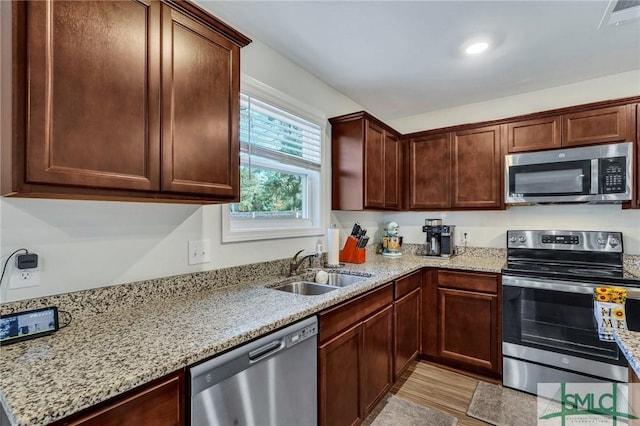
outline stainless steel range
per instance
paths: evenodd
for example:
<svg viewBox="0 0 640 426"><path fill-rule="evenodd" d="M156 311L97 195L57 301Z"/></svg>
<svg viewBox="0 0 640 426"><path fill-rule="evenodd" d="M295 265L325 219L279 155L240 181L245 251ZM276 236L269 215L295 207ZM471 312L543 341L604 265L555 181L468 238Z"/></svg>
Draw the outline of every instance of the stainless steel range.
<svg viewBox="0 0 640 426"><path fill-rule="evenodd" d="M623 279L623 235L618 232L568 231L507 231L507 265L503 272L502 285L503 385L535 394L538 383L553 382L589 382L608 381L627 382L627 361L615 342L600 340L594 313L594 288L601 286L613 286L627 289L626 313L628 329L640 330L640 289L635 281Z"/></svg>

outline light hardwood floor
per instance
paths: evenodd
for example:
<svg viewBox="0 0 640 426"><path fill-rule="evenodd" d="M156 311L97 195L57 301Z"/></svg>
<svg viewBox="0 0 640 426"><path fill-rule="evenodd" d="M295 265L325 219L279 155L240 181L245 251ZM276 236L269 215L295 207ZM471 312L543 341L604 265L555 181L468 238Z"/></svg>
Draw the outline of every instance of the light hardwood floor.
<svg viewBox="0 0 640 426"><path fill-rule="evenodd" d="M488 425L486 423L470 417L466 415L467 408L470 402L476 386L479 380L496 383L497 381L482 377L459 373L425 362L420 361L413 363L395 384L391 392L405 399L452 415L458 418L458 426L469 426Z"/></svg>

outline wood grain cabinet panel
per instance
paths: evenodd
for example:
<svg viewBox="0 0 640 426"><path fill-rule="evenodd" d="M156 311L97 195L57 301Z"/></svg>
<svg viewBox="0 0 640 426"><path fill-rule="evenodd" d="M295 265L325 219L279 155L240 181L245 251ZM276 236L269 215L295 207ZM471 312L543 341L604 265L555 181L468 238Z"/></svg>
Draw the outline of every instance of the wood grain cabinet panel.
<svg viewBox="0 0 640 426"><path fill-rule="evenodd" d="M563 138L562 143L565 147L612 142L622 142L632 140L634 129L631 129L631 124L627 118L627 106L621 106L597 109L563 115Z"/></svg>
<svg viewBox="0 0 640 426"><path fill-rule="evenodd" d="M361 390L362 377L364 373L362 351L363 353L363 329L361 324L356 324L319 347L319 410L320 424L327 426L347 426L359 424L363 418L364 409L362 405Z"/></svg>
<svg viewBox="0 0 640 426"><path fill-rule="evenodd" d="M562 134L561 129L562 121L560 116L553 116L551 117L513 122L507 124L507 144L509 153L515 153L529 151L558 148L561 146L561 138Z"/></svg>
<svg viewBox="0 0 640 426"><path fill-rule="evenodd" d="M451 153L450 134L447 133L409 140L409 167L410 183L409 209L426 210L430 209L447 208L451 207L450 174Z"/></svg>
<svg viewBox="0 0 640 426"><path fill-rule="evenodd" d="M368 415L390 388L393 382L393 372L392 368L393 358L392 336L393 330L393 306L388 306L363 322L363 363L364 371L363 380L364 406Z"/></svg>
<svg viewBox="0 0 640 426"><path fill-rule="evenodd" d="M635 146L636 150L636 160L635 173L636 195L636 205L640 207L640 104L633 105L635 109L636 123L636 142Z"/></svg>
<svg viewBox="0 0 640 426"><path fill-rule="evenodd" d="M364 204L364 208L383 208L385 199L385 184L384 180L385 176L384 164L385 144L385 131L381 127L366 121L366 133L364 145L364 156L365 172L364 191L365 195Z"/></svg>
<svg viewBox="0 0 640 426"><path fill-rule="evenodd" d="M445 360L449 360L498 372L497 329L498 313L497 296L488 294L467 291L438 288L439 356Z"/></svg>
<svg viewBox="0 0 640 426"><path fill-rule="evenodd" d="M396 380L417 356L420 351L421 342L420 337L421 288L419 287L395 302L394 303L394 373Z"/></svg>
<svg viewBox="0 0 640 426"><path fill-rule="evenodd" d="M452 142L451 182L452 186L452 208L501 208L503 201L501 186L502 179L501 154L501 139L500 126L490 126L453 133Z"/></svg>
<svg viewBox="0 0 640 426"><path fill-rule="evenodd" d="M71 426L125 426L129 425L142 426L179 426L185 424L184 401L185 388L184 383L184 373L181 371L170 375L134 390L122 396L68 418L55 422L54 426L66 425Z"/></svg>
<svg viewBox="0 0 640 426"><path fill-rule="evenodd" d="M239 199L239 73L233 70L239 70L239 47L218 33L164 5L163 10L163 148L162 152L163 164L162 191L215 195Z"/></svg>
<svg viewBox="0 0 640 426"><path fill-rule="evenodd" d="M7 195L126 200L153 199L159 201L184 200L203 202L235 201L239 196L239 49L251 41L191 3L171 0L71 1L49 0L34 2L15 2L13 15L14 39L13 108L14 112L11 173L3 172L2 193Z"/></svg>
<svg viewBox="0 0 640 426"><path fill-rule="evenodd" d="M401 186L403 169L401 143L398 137L390 133L385 131L384 146L384 158L383 162L384 178L384 205L385 209L397 209L401 208L402 200L402 190Z"/></svg>
<svg viewBox="0 0 640 426"><path fill-rule="evenodd" d="M367 209L384 210L395 210L403 207L403 184L404 180L402 146L398 133L364 111L329 119L332 127L332 210L363 210Z"/></svg>
<svg viewBox="0 0 640 426"><path fill-rule="evenodd" d="M360 423L390 388L393 378L393 310L392 303L393 287L391 283L323 312L319 316L320 325L319 340L319 425L354 425Z"/></svg>
<svg viewBox="0 0 640 426"><path fill-rule="evenodd" d="M159 68L160 64L159 41L160 4L153 1L94 2L38 1L19 5L26 18L26 49L28 62L26 116L26 183L142 190L159 190Z"/></svg>

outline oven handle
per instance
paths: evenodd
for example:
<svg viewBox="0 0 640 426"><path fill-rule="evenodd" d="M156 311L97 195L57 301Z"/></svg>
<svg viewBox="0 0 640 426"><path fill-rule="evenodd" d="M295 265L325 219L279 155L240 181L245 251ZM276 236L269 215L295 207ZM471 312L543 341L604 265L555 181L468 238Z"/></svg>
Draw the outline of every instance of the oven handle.
<svg viewBox="0 0 640 426"><path fill-rule="evenodd" d="M640 300L640 288L622 286L609 284L596 285L598 284L555 280L545 280L526 277L519 277L503 275L502 280L503 287L508 286L526 288L531 288L572 293L587 294L593 295L595 288L599 286L621 288L627 290L627 299Z"/></svg>

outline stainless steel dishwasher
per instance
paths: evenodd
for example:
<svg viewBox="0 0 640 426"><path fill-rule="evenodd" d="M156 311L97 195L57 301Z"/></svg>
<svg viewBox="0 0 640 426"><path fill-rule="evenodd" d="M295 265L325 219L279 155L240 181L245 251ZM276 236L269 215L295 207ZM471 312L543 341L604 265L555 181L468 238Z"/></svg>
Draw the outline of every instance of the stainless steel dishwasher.
<svg viewBox="0 0 640 426"><path fill-rule="evenodd" d="M270 334L196 366L190 368L191 388L191 425L196 426L282 426L286 425L313 426L317 425L317 342L318 322L315 316Z"/></svg>

